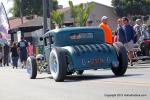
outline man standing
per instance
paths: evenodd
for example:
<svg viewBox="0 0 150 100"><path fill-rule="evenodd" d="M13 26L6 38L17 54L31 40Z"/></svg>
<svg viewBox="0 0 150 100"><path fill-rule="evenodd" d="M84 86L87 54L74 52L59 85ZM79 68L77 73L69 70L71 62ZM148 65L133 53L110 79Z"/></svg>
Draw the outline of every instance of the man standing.
<svg viewBox="0 0 150 100"><path fill-rule="evenodd" d="M133 56L133 43L135 32L133 28L129 23L129 21L127 17L123 17L122 20L123 24L123 28L125 36L124 39L125 37L125 41L124 45L126 49L128 52L128 56L131 66L133 66L132 60Z"/></svg>
<svg viewBox="0 0 150 100"><path fill-rule="evenodd" d="M22 35L21 40L22 41L18 42L18 50L20 58L22 64L22 68L25 68L27 59L27 50L28 44L26 40L25 41L23 36Z"/></svg>
<svg viewBox="0 0 150 100"><path fill-rule="evenodd" d="M134 28L134 29L136 33L137 40L137 42L142 34L141 31L142 33L142 24L141 26L142 22L141 19L136 19L135 23L136 23L133 28Z"/></svg>
<svg viewBox="0 0 150 100"><path fill-rule="evenodd" d="M103 16L101 19L101 23L100 23L99 27L103 29L104 33L105 41L106 43L111 44L113 43L112 35L112 31L108 25L107 23L108 21L108 17L107 16Z"/></svg>

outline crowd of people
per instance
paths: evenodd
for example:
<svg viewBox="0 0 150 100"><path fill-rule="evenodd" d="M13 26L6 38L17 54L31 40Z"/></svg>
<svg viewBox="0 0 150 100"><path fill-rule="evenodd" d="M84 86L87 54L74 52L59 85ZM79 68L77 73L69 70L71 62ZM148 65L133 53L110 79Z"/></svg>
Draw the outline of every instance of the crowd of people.
<svg viewBox="0 0 150 100"><path fill-rule="evenodd" d="M4 44L0 44L0 67L5 66L9 66L9 63L11 63L13 67L14 68L18 68L18 64L19 60L21 63L21 67L24 68L26 67L26 63L27 59L28 56L32 56L33 54L33 46L31 42L27 42L22 35L21 40L21 42L20 40L17 44L17 42L13 42L12 45L8 45L8 44L6 41ZM0 39L4 39L3 38L1 34L0 32Z"/></svg>
<svg viewBox="0 0 150 100"><path fill-rule="evenodd" d="M110 19L106 16L104 16L101 18L101 22L99 26L99 27L103 29L105 38L105 42L111 44L115 42L121 42L125 47L128 52L128 57L130 65L133 66L133 62L132 60L134 56L133 54L134 48L134 44L136 43L140 45L144 40L145 39L150 39L150 24L148 27L146 24L142 24L142 20L141 19L137 19L135 22L135 25L131 25L129 19L126 17L119 18L117 21L117 28L115 32L114 31L114 35L113 36L112 31L108 24L108 19Z"/></svg>
<svg viewBox="0 0 150 100"><path fill-rule="evenodd" d="M124 17L117 19L116 23L118 24L117 27L118 28L114 31L114 35L112 29L109 27L108 22L109 18L106 16L102 16L99 26L99 27L103 29L104 33L105 42L109 44L113 44L115 42L121 42L124 46L126 48L130 65L133 66L133 62L132 60L134 56L133 54L134 48L134 44L136 44L140 45L144 40L145 39L150 39L150 25L143 24L141 19L136 19L135 23L134 25L130 23L130 20L126 17ZM87 20L87 22L86 26L92 26L93 20L89 19L91 20Z"/></svg>

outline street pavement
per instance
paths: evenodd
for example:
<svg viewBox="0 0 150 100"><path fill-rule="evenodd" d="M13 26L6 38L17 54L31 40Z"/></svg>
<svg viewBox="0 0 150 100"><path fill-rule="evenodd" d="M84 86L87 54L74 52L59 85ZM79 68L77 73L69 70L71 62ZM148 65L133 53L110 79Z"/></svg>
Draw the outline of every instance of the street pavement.
<svg viewBox="0 0 150 100"><path fill-rule="evenodd" d="M68 76L67 79L63 82L56 82L52 79L51 75L46 73L40 74L38 74L37 79L29 79L29 77L28 77L25 69L17 68L19 69L14 69L10 67L0 67L0 100L117 100L150 100L150 61L146 62L142 62L140 60L137 64L136 62L134 66L129 66L129 67L124 77L115 77L111 71L112 70L95 70L85 71L83 76L76 76L78 75Z"/></svg>

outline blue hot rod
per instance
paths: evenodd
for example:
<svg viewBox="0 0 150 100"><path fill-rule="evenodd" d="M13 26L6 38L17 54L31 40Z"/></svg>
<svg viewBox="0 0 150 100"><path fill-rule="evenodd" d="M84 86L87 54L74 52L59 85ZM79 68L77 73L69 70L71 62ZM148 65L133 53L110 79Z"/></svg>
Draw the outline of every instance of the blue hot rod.
<svg viewBox="0 0 150 100"><path fill-rule="evenodd" d="M36 78L37 72L38 71L42 72L44 69L49 72L50 72L54 80L59 82L60 81L64 81L66 75L70 75L76 72L78 74L83 74L84 70L97 69L102 69L111 68L112 72L117 76L119 76L123 75L126 71L128 64L127 52L123 45L120 43L109 44L105 43L104 38L104 34L103 30L98 27L68 27L70 28L65 28L52 30L45 33L41 39L42 40L44 41L44 54L42 55L38 55L35 57L28 57L27 62L27 70L29 74L31 79L32 79Z"/></svg>

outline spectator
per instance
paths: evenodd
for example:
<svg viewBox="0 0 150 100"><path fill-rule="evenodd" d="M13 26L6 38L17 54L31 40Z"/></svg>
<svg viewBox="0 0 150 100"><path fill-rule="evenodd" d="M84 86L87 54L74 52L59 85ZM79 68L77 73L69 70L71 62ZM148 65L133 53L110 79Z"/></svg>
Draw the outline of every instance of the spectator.
<svg viewBox="0 0 150 100"><path fill-rule="evenodd" d="M3 40L2 33L0 33L0 67L2 67L2 63L4 54L3 50L4 52L3 47L3 43L4 41Z"/></svg>
<svg viewBox="0 0 150 100"><path fill-rule="evenodd" d="M148 25L148 32L150 36L150 25Z"/></svg>
<svg viewBox="0 0 150 100"><path fill-rule="evenodd" d="M150 34L149 34L147 25L145 24L143 24L141 30L141 34L140 38L138 42L141 43L145 40L143 39L149 39L150 38Z"/></svg>
<svg viewBox="0 0 150 100"><path fill-rule="evenodd" d="M137 24L134 25L134 29L136 33L137 40L139 40L140 36L142 35L141 30L142 32L142 27L141 26L142 22L141 19L136 19L135 23Z"/></svg>
<svg viewBox="0 0 150 100"><path fill-rule="evenodd" d="M86 23L86 26L92 26L93 22L94 21L90 18L89 18Z"/></svg>
<svg viewBox="0 0 150 100"><path fill-rule="evenodd" d="M132 57L133 59L133 44L134 36L135 32L133 28L129 23L129 21L127 17L123 17L122 19L123 23L123 29L125 34L125 38L124 36L125 40L126 40L124 45L128 52L128 56L131 66L133 66Z"/></svg>
<svg viewBox="0 0 150 100"><path fill-rule="evenodd" d="M15 42L13 42L13 44L10 51L11 51L12 54L11 55L12 60L13 68L16 67L17 69L18 65L18 61L19 55L18 56L17 46Z"/></svg>
<svg viewBox="0 0 150 100"><path fill-rule="evenodd" d="M107 43L112 44L113 41L112 36L112 31L108 25L107 23L108 21L108 17L107 16L103 16L101 19L101 23L100 23L99 27L103 29L104 33L105 41Z"/></svg>
<svg viewBox="0 0 150 100"><path fill-rule="evenodd" d="M2 67L3 55L3 47L1 43L0 45L0 67Z"/></svg>
<svg viewBox="0 0 150 100"><path fill-rule="evenodd" d="M118 34L115 30L113 40L114 44L116 42L118 42Z"/></svg>
<svg viewBox="0 0 150 100"><path fill-rule="evenodd" d="M122 19L120 17L117 21L117 25L118 23L117 27L118 39L118 41L124 44L126 41L125 37L124 39L125 35L122 25L123 23L122 24Z"/></svg>
<svg viewBox="0 0 150 100"><path fill-rule="evenodd" d="M4 49L4 67L5 65L9 66L9 56L10 48L8 44L6 43L5 42Z"/></svg>
<svg viewBox="0 0 150 100"><path fill-rule="evenodd" d="M23 36L22 35L21 40L22 41L18 42L18 46L17 44L18 48L19 56L22 64L22 68L25 68L26 67L27 55L27 50L28 44L26 40L25 40Z"/></svg>
<svg viewBox="0 0 150 100"><path fill-rule="evenodd" d="M28 56L33 56L33 46L31 42L28 42Z"/></svg>

